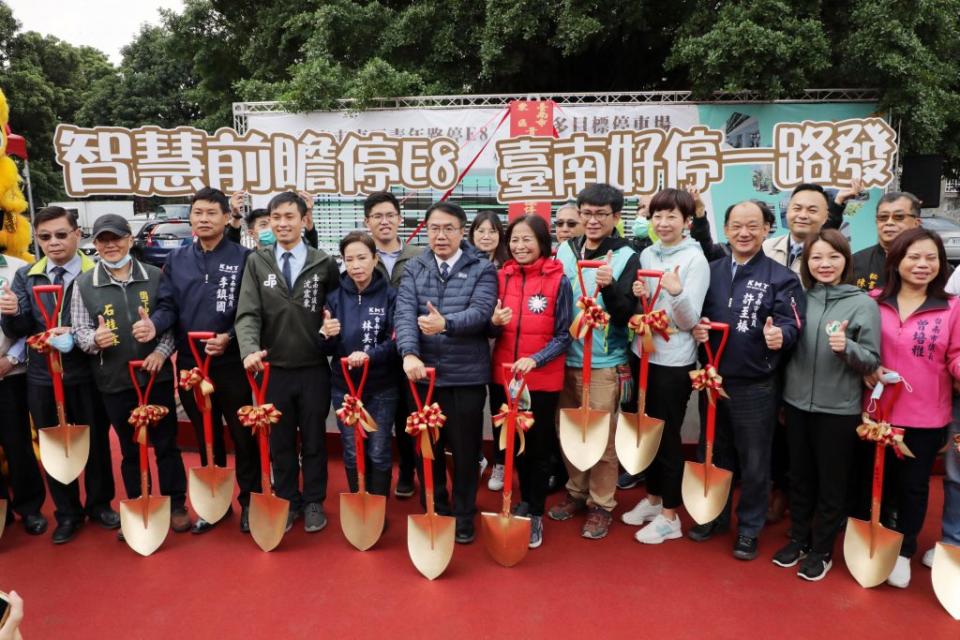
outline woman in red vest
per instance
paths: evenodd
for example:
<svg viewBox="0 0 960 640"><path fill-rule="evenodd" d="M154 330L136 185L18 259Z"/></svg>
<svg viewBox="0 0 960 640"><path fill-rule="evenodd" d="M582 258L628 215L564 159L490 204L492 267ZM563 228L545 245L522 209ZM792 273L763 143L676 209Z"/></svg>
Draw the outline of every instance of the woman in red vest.
<svg viewBox="0 0 960 640"><path fill-rule="evenodd" d="M498 336L493 354L494 407L505 403L503 364L513 363L513 372L524 374L530 394L530 406L535 424L525 435L525 453L517 459L522 501L513 509L517 515L530 516L532 521L530 548L539 547L542 542L542 520L550 470L550 438L554 429L559 393L563 386L564 359L571 340L570 332L572 288L564 274L562 265L551 257L551 238L546 222L536 214L517 218L509 225L506 235L511 256L499 273L499 299L491 321Z"/></svg>

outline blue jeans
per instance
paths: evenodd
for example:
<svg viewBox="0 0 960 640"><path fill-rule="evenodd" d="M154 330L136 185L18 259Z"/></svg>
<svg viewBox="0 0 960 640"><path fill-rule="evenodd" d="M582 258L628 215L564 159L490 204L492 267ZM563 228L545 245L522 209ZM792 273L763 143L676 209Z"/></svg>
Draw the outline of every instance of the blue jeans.
<svg viewBox="0 0 960 640"><path fill-rule="evenodd" d="M365 391L362 399L364 406L377 424L377 431L368 433L364 443L365 457L368 467L380 471L390 471L392 466L391 436L398 398L396 385L374 392ZM354 427L348 427L338 419L337 423L341 433L344 463L347 468L356 469L356 449L354 439ZM335 411L340 408L347 391L334 386L331 390L332 405Z"/></svg>
<svg viewBox="0 0 960 640"><path fill-rule="evenodd" d="M944 478L944 501L942 523L942 537L944 542L955 545L960 545L960 453L957 449L954 438L960 435L960 396L955 396L953 402L953 419L949 427L945 457L946 474Z"/></svg>

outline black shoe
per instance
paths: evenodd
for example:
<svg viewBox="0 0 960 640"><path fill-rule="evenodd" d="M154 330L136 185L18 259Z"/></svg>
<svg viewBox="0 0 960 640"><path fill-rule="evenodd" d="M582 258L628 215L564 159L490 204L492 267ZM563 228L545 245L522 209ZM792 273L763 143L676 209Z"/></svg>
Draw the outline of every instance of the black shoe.
<svg viewBox="0 0 960 640"><path fill-rule="evenodd" d="M246 534L250 532L249 521L249 506L243 506L241 511L240 524L240 528L241 532Z"/></svg>
<svg viewBox="0 0 960 640"><path fill-rule="evenodd" d="M120 528L120 518L119 513L109 508L103 508L91 513L89 517L92 522L95 522L105 529L112 530Z"/></svg>
<svg viewBox="0 0 960 640"><path fill-rule="evenodd" d="M468 544L473 542L475 538L475 529L472 519L457 519L456 526L455 541L459 544Z"/></svg>
<svg viewBox="0 0 960 640"><path fill-rule="evenodd" d="M727 532L729 529L729 525L717 519L702 525L696 525L689 530L687 535L692 540L698 542L707 541L715 535Z"/></svg>
<svg viewBox="0 0 960 640"><path fill-rule="evenodd" d="M634 488L645 480L645 473L631 474L624 472L619 475L617 483L617 488L623 490Z"/></svg>
<svg viewBox="0 0 960 640"><path fill-rule="evenodd" d="M523 517L529 516L530 510L529 503L522 501L513 506L511 511L512 515Z"/></svg>
<svg viewBox="0 0 960 640"><path fill-rule="evenodd" d="M738 559L743 560L752 560L756 558L757 554L758 542L758 538L742 535L738 535L733 551L733 556Z"/></svg>
<svg viewBox="0 0 960 640"><path fill-rule="evenodd" d="M413 496L415 491L414 482L412 474L409 477L404 474L399 474L395 490L395 496L399 499L404 499Z"/></svg>
<svg viewBox="0 0 960 640"><path fill-rule="evenodd" d="M296 520L300 518L302 514L299 509L289 509L287 523L285 528L285 532L289 532Z"/></svg>
<svg viewBox="0 0 960 640"><path fill-rule="evenodd" d="M216 525L216 523L211 523L207 521L202 518L198 518L191 529L191 533L197 535L205 533L213 529Z"/></svg>
<svg viewBox="0 0 960 640"><path fill-rule="evenodd" d="M22 517L23 524L27 534L36 536L44 534L48 527L48 520L42 515L38 513L36 514L28 514Z"/></svg>
<svg viewBox="0 0 960 640"><path fill-rule="evenodd" d="M811 552L806 557L802 563L797 575L802 578L809 581L818 581L824 578L832 566L832 559L830 554L826 554Z"/></svg>
<svg viewBox="0 0 960 640"><path fill-rule="evenodd" d="M788 544L779 550L773 557L772 562L778 566L786 568L795 566L801 560L806 557L810 550L810 546L796 541L791 540Z"/></svg>
<svg viewBox="0 0 960 640"><path fill-rule="evenodd" d="M69 542L80 528L82 524L82 520L64 520L57 525L52 535L52 542L55 544L63 544Z"/></svg>

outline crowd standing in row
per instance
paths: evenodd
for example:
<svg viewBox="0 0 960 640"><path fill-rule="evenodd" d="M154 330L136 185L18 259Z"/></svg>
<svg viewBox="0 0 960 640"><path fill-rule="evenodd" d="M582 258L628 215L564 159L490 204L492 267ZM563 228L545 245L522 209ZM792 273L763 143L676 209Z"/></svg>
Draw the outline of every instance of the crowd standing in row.
<svg viewBox="0 0 960 640"><path fill-rule="evenodd" d="M237 410L251 400L245 372L273 371L267 397L283 414L269 436L276 494L291 502L287 528L303 517L306 532L323 530L328 477L325 425L331 406L339 407L349 389L340 367L328 363L345 357L351 369L370 366L362 401L378 425L366 444L366 486L377 495L391 494L393 432L400 456L394 496L412 497L422 468L404 424L414 405L407 380L426 385L428 367L436 371L434 398L448 418L436 447L452 456L452 485L448 490L445 454L433 459L436 510L456 518L456 542L473 541L485 405L493 416L505 402L504 379L524 375L534 422L519 462L521 499L514 512L532 517L530 547L543 542L543 516L560 522L582 516L582 536L603 539L612 525L620 469L614 445L618 410L635 411L642 339L630 321L646 301L669 318L669 328L653 333L646 412L666 423L660 447L646 474L647 496L621 516L642 543L655 544L681 537L682 426L693 387L690 374L704 361L703 342L719 347L711 321L730 325L729 345L718 367L725 395L717 400L716 464L740 476L734 557L753 560L770 505L771 487L790 497L790 540L772 559L809 580L820 580L831 568L834 543L847 514L864 517L868 510L870 447L856 436L872 387L895 371L905 389L890 409L889 422L905 429L904 442L914 457L890 458L883 521L905 537L890 583L905 588L924 517L933 460L947 443L943 540L960 545L960 434L953 416L953 383L960 378L960 278L951 275L941 239L919 227L920 202L909 193L886 193L876 208L878 244L853 255L839 228L845 203L859 191L857 184L832 198L818 185L802 184L793 191L786 210L787 235L767 239L775 217L766 202L732 203L723 214L724 245L715 243L697 190L665 189L643 201L631 241L620 230L623 193L608 184L592 184L556 212L556 256L547 223L537 215L518 216L505 229L495 211L480 212L470 224L461 206L439 201L425 211L426 249L400 242L401 204L387 191L364 200L364 231L350 232L338 245L343 267L317 246L308 197L288 191L245 216L254 251L240 245L242 198L205 187L192 198L190 220L196 241L171 253L162 271L133 258L130 224L119 215L100 216L92 229L97 263L77 251L81 235L72 214L52 206L36 214L36 236L45 256L31 266L7 257L1 265L0 399L8 421L0 436L9 463L12 506L29 534L40 535L48 526L40 511L48 488L55 504L54 544L69 542L87 518L109 529L119 527L107 434L112 423L122 446L121 474L127 497L139 496L138 451L127 416L138 403L126 362L144 360L142 375L157 375L152 402L171 409L149 436L157 452L159 490L172 498L172 529L202 533L217 525L188 517L184 466L177 441L172 354L181 370L196 366L188 345L189 331L214 332L203 348L212 358L215 463L225 466L224 421L235 446L241 529L248 532L249 494L260 491L259 453L250 431L237 419ZM30 439L30 416L39 428L57 424L46 360L27 350L24 339L46 329L33 289L46 284L64 284L66 298L48 343L62 353L69 421L91 426L91 450L84 476L86 502L81 504L78 481L64 486L48 475L45 488ZM597 463L584 472L567 462L561 474L556 431L558 409L579 406L584 380L584 340L570 333L579 300L597 290L596 302L610 316L606 330L591 332L590 407L610 414L608 445ZM340 422L346 475L352 492L358 485L354 430ZM733 496L718 519L687 531L692 540L703 541L730 528ZM180 399L201 441L202 417L191 393ZM552 478L567 476L563 500L545 509ZM503 488L503 453L496 447L489 489ZM662 278L638 277L638 269L663 272ZM597 267L577 272L581 260L600 261Z"/></svg>

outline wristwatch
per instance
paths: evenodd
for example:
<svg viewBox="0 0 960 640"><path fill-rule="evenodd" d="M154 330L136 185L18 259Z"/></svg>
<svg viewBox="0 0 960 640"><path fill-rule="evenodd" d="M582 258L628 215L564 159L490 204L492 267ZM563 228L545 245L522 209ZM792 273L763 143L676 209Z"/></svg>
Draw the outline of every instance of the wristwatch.
<svg viewBox="0 0 960 640"><path fill-rule="evenodd" d="M21 363L20 359L13 355L7 354L5 356L8 360L13 366L17 366Z"/></svg>

